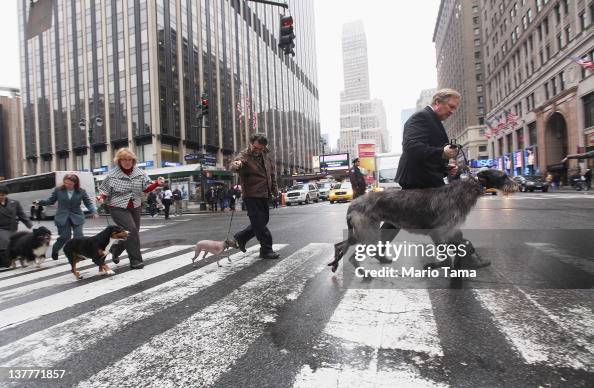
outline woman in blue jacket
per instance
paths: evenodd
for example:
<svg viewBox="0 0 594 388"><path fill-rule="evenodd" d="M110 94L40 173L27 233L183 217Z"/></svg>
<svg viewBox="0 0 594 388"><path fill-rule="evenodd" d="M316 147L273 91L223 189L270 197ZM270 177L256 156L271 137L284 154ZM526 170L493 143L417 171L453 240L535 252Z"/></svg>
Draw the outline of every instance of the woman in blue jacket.
<svg viewBox="0 0 594 388"><path fill-rule="evenodd" d="M54 221L57 228L59 236L52 248L52 258L57 261L59 250L63 247L66 242L72 238L72 234L76 237L83 237L83 225L85 221L85 216L81 208L81 202L84 203L85 207L91 212L94 218L98 218L96 207L85 190L80 187L80 181L78 176L74 174L68 174L64 176L62 186L55 188L49 199L36 201L36 203L44 206L51 205L58 203L58 207L56 213Z"/></svg>

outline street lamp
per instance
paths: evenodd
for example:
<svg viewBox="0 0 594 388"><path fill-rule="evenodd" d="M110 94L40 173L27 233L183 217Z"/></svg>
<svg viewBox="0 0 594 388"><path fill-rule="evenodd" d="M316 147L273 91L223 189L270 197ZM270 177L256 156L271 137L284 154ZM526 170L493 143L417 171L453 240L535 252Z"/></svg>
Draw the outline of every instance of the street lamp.
<svg viewBox="0 0 594 388"><path fill-rule="evenodd" d="M94 163L93 140L93 133L95 128L100 128L103 124L103 118L99 115L95 115L90 118L90 126L88 130L89 154L89 168L92 174L94 174L93 170L94 168ZM83 132L86 128L86 119L81 119L79 122L79 129Z"/></svg>

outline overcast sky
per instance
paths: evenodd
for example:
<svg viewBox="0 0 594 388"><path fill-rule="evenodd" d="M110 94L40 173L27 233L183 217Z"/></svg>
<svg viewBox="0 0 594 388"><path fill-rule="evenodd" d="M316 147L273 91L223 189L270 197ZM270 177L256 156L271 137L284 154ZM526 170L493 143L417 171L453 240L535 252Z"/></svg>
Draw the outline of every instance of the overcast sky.
<svg viewBox="0 0 594 388"><path fill-rule="evenodd" d="M393 0L314 0L315 6L318 64L318 86L320 94L320 117L322 133L329 133L332 145L336 145L339 129L339 95L343 88L341 35L343 23L361 19L367 35L371 97L383 99L387 115L388 128L393 138L393 151L400 149L400 111L414 106L421 90L436 87L435 50L432 37L440 0L397 1ZM0 62L0 86L20 87L18 33L16 0L0 0L0 51L2 55Z"/></svg>

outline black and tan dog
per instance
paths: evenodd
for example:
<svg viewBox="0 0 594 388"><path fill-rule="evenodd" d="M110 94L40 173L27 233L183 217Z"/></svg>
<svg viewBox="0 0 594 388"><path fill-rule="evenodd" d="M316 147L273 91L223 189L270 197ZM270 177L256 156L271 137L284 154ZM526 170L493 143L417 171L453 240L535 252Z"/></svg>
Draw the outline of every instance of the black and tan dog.
<svg viewBox="0 0 594 388"><path fill-rule="evenodd" d="M6 255L12 268L16 268L16 261L19 260L22 267L26 267L28 262L35 262L39 268L45 257L45 255L50 243L51 237L51 231L45 227L42 226L31 231L33 232L25 231L15 232L9 239L9 242L6 251Z"/></svg>
<svg viewBox="0 0 594 388"><path fill-rule="evenodd" d="M105 258L109 252L109 248L114 242L127 239L129 233L119 226L111 225L96 235L91 237L80 237L69 240L64 247L64 252L71 266L71 270L77 279L82 279L82 275L76 270L76 263L89 257L99 268L99 273L104 275L109 274L113 274L113 272L105 262Z"/></svg>

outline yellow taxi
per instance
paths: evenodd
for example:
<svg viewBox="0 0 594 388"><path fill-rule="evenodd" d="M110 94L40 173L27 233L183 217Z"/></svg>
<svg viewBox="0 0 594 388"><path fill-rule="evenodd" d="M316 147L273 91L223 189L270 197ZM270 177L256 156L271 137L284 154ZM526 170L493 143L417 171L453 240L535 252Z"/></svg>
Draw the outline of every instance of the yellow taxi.
<svg viewBox="0 0 594 388"><path fill-rule="evenodd" d="M494 188L485 188L484 190L484 194L488 194L497 195L497 190Z"/></svg>
<svg viewBox="0 0 594 388"><path fill-rule="evenodd" d="M330 191L329 196L329 200L332 205L334 202L345 201L349 201L353 199L353 192L352 187L350 182L342 182L334 185L334 186Z"/></svg>

